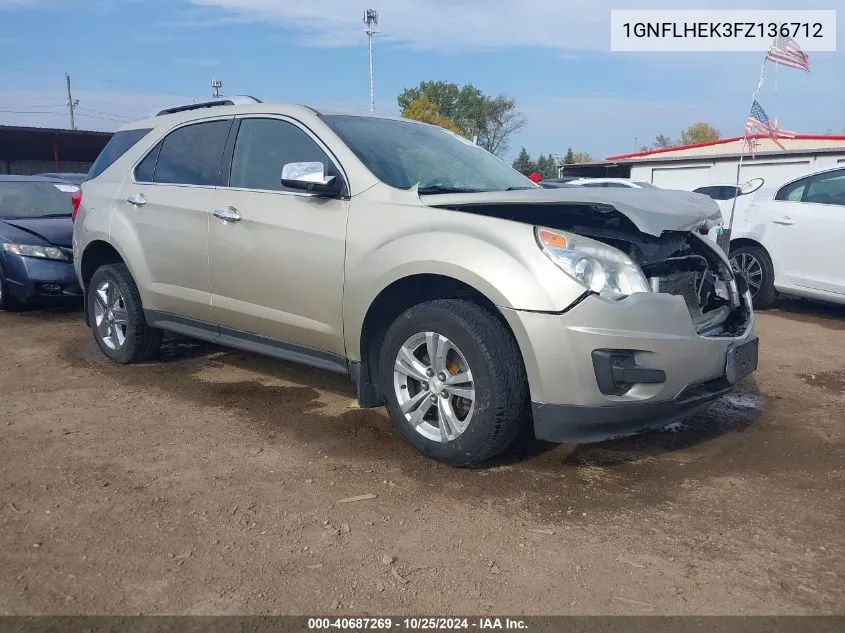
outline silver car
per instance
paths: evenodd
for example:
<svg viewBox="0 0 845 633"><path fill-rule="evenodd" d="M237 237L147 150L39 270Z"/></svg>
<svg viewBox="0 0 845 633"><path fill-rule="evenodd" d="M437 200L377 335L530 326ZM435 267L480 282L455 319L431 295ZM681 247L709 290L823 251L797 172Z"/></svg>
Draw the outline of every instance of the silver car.
<svg viewBox="0 0 845 633"><path fill-rule="evenodd" d="M396 429L425 456L460 467L482 462L505 450L527 424L538 438L558 442L592 442L658 427L710 403L756 369L758 348L748 290L717 246L703 236L721 216L714 201L691 193L645 189L541 188L471 142L439 128L407 120L347 114L245 99L172 108L120 129L109 142L74 200L74 267L86 295L86 317L102 353L120 364L152 359L167 331L346 374L354 380L361 407L385 406Z"/></svg>

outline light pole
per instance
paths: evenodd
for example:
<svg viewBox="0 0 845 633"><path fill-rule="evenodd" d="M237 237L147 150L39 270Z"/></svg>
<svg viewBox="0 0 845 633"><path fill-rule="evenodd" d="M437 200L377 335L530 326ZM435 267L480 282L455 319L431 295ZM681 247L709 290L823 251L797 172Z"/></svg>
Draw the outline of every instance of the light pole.
<svg viewBox="0 0 845 633"><path fill-rule="evenodd" d="M366 33L368 37L369 63L370 95L370 108L371 112L375 112L374 85L373 45L373 36L378 33L374 29L378 24L378 12L374 9L365 9L363 16L363 21L367 26Z"/></svg>
<svg viewBox="0 0 845 633"><path fill-rule="evenodd" d="M214 91L213 96L218 99L220 95L219 92L223 84L221 80L217 79L212 79L211 86Z"/></svg>

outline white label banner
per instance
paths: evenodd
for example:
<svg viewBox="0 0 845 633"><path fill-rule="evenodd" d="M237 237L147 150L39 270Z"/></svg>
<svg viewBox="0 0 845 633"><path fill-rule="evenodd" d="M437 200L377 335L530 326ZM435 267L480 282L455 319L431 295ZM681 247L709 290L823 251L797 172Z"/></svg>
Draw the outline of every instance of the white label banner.
<svg viewBox="0 0 845 633"><path fill-rule="evenodd" d="M836 10L611 10L611 52L736 52L767 51L777 37L792 38L804 52L836 52Z"/></svg>

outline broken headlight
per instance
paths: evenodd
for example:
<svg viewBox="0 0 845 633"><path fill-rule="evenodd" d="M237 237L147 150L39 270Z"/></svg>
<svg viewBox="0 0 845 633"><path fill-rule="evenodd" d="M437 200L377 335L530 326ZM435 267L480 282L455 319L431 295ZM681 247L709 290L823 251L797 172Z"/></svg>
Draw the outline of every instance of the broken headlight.
<svg viewBox="0 0 845 633"><path fill-rule="evenodd" d="M592 291L606 298L617 300L637 292L650 292L651 288L641 270L631 258L619 250L600 242L566 232L539 227L535 227L535 233L538 244L550 259L566 273Z"/></svg>

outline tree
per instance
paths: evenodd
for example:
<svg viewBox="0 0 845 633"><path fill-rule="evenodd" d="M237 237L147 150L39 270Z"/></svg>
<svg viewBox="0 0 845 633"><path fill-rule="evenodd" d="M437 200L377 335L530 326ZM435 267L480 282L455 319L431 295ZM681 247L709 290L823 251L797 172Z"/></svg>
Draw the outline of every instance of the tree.
<svg viewBox="0 0 845 633"><path fill-rule="evenodd" d="M592 157L588 152L579 151L574 153L572 157L573 159L572 163L586 163L593 162L594 159Z"/></svg>
<svg viewBox="0 0 845 633"><path fill-rule="evenodd" d="M654 148L660 149L663 148L667 148L675 146L677 143L667 136L660 134L655 138Z"/></svg>
<svg viewBox="0 0 845 633"><path fill-rule="evenodd" d="M512 162L512 167L524 175L529 176L532 172L537 171L537 164L531 159L530 155L523 146L516 159Z"/></svg>
<svg viewBox="0 0 845 633"><path fill-rule="evenodd" d="M502 95L492 98L486 98L482 110L482 119L476 123L479 129L475 132L478 137L478 145L495 155L500 155L507 151L509 138L516 132L523 128L526 123L526 119L516 108L514 100Z"/></svg>
<svg viewBox="0 0 845 633"><path fill-rule="evenodd" d="M719 131L709 124L704 122L698 122L691 125L685 130L681 132L681 144L684 145L703 143L717 140L721 137Z"/></svg>
<svg viewBox="0 0 845 633"><path fill-rule="evenodd" d="M564 158L564 164L572 164L575 162L574 157L575 156L573 151L571 147L567 149L567 151Z"/></svg>
<svg viewBox="0 0 845 633"><path fill-rule="evenodd" d="M460 128L448 117L441 114L438 109L437 105L425 98L418 98L409 102L402 112L403 117L435 125L459 134L461 133Z"/></svg>
<svg viewBox="0 0 845 633"><path fill-rule="evenodd" d="M478 137L478 145L494 154L501 155L508 149L508 139L526 124L525 118L517 109L514 100L502 95L495 97L488 96L471 84L460 86L453 83L441 81L423 81L418 87L405 89L397 98L398 104L403 111L414 101L423 98L435 105L439 114L450 119L461 131L464 136L470 139Z"/></svg>
<svg viewBox="0 0 845 633"><path fill-rule="evenodd" d="M541 175L544 180L558 177L558 172L554 157L550 153L547 157L541 154L536 161L536 171Z"/></svg>

